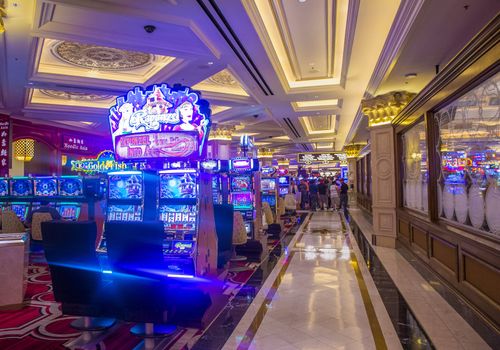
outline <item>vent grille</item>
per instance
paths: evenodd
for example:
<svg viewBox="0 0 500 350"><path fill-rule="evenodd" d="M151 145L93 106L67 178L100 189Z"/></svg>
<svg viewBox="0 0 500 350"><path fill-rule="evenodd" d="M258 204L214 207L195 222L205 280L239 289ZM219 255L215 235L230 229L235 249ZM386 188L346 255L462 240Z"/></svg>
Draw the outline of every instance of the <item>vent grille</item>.
<svg viewBox="0 0 500 350"><path fill-rule="evenodd" d="M300 138L301 136L300 134L290 119L291 118L283 118L283 119L287 126L295 137L296 138Z"/></svg>

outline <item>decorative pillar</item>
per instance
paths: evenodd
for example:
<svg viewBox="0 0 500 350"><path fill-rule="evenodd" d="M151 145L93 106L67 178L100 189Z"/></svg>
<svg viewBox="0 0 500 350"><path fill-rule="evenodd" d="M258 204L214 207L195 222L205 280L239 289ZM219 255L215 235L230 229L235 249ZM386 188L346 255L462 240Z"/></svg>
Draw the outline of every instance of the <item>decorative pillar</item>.
<svg viewBox="0 0 500 350"><path fill-rule="evenodd" d="M4 22L3 21L3 17L7 17L6 9L6 5L4 0L0 0L0 34L4 32L5 30Z"/></svg>
<svg viewBox="0 0 500 350"><path fill-rule="evenodd" d="M231 128L212 126L209 137L208 150L207 154L209 158L224 160L230 160L230 144L232 140L232 134L234 130Z"/></svg>
<svg viewBox="0 0 500 350"><path fill-rule="evenodd" d="M397 161L395 151L395 131L391 123L396 116L408 103L416 95L403 91L396 91L377 96L373 98L362 101L362 113L368 117L370 133L371 153L372 195L372 207L374 235L371 242L375 245L395 248L397 235L396 208L396 181L395 170Z"/></svg>
<svg viewBox="0 0 500 350"><path fill-rule="evenodd" d="M273 155L273 150L269 148L259 148L257 152L257 159L258 157L260 164L261 162L261 167L264 166L270 166L272 165Z"/></svg>
<svg viewBox="0 0 500 350"><path fill-rule="evenodd" d="M357 194L356 190L357 178L357 170L356 166L357 162L356 161L358 156L360 152L366 145L366 143L352 143L344 146L343 150L346 154L348 165L348 181L349 185L353 185L352 193L354 198Z"/></svg>

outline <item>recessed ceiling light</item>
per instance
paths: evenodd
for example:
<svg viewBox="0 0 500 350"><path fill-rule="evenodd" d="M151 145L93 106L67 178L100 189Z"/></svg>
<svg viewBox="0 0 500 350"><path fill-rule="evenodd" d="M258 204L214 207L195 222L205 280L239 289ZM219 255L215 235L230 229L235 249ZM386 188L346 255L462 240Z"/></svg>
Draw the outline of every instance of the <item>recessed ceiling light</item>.
<svg viewBox="0 0 500 350"><path fill-rule="evenodd" d="M407 73L406 75L405 73L405 78L409 79L413 79L417 77L417 73Z"/></svg>
<svg viewBox="0 0 500 350"><path fill-rule="evenodd" d="M308 0L297 0L301 3L304 3Z"/></svg>
<svg viewBox="0 0 500 350"><path fill-rule="evenodd" d="M212 65L215 63L212 61L207 62L208 65Z"/></svg>

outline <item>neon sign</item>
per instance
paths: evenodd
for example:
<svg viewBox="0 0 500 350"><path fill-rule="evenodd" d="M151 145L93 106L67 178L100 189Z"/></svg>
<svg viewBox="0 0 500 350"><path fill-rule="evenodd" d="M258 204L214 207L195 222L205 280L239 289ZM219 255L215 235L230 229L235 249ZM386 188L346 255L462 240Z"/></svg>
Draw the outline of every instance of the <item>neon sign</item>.
<svg viewBox="0 0 500 350"><path fill-rule="evenodd" d="M130 165L123 162L116 162L114 154L111 150L107 150L102 152L94 159L89 159L77 160L71 161L71 170L73 171L87 173L105 173L115 171L130 169L131 167Z"/></svg>
<svg viewBox="0 0 500 350"><path fill-rule="evenodd" d="M297 160L299 164L306 164L321 163L325 164L337 162L343 162L347 160L345 153L333 152L326 152L324 153L312 152L310 153L298 153L298 157Z"/></svg>
<svg viewBox="0 0 500 350"><path fill-rule="evenodd" d="M189 156L203 157L206 151L206 144L211 124L209 104L206 100L201 99L199 93L192 90L188 87L177 85L171 87L165 83L160 85L153 85L145 89L136 87L123 96L117 98L116 103L109 111L109 120L112 138L116 154L119 159L179 158L185 158Z"/></svg>

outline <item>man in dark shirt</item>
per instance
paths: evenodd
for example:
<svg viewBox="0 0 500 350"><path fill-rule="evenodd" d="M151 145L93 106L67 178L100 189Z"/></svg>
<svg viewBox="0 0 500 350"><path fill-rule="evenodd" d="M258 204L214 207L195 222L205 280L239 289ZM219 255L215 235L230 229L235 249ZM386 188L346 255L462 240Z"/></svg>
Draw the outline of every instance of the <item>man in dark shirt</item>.
<svg viewBox="0 0 500 350"><path fill-rule="evenodd" d="M62 218L60 214L57 209L48 205L50 204L46 201L42 201L40 207L29 212L27 217L25 223L26 226L31 227L31 225L33 214L38 213L50 213L51 216L53 220L61 220Z"/></svg>
<svg viewBox="0 0 500 350"><path fill-rule="evenodd" d="M340 204L341 208L343 208L345 214L347 212L348 196L348 187L343 178L340 178Z"/></svg>
<svg viewBox="0 0 500 350"><path fill-rule="evenodd" d="M328 198L327 194L328 190L328 186L325 182L325 180L321 180L319 185L318 186L319 200L320 204L319 205L321 209L321 210L325 210L328 204Z"/></svg>
<svg viewBox="0 0 500 350"><path fill-rule="evenodd" d="M316 211L318 200L318 187L316 183L316 180L311 180L309 186L310 207L311 210Z"/></svg>

